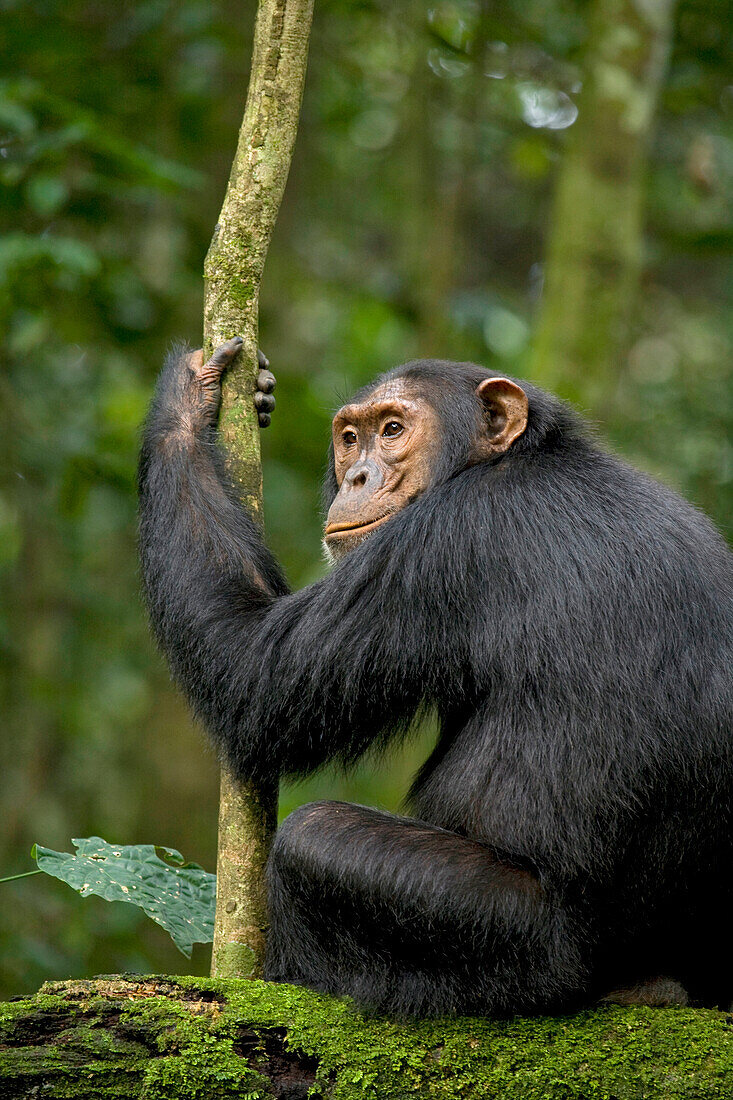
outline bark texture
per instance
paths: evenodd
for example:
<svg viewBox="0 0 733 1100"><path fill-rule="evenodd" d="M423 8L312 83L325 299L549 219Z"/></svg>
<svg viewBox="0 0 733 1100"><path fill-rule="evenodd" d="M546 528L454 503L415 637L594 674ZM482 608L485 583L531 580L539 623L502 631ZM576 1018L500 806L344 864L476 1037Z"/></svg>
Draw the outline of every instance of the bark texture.
<svg viewBox="0 0 733 1100"><path fill-rule="evenodd" d="M204 350L207 357L212 348L234 335L241 335L244 342L239 363L225 381L220 426L229 457L231 474L245 504L261 520L262 490L259 431L253 404L257 362L259 288L269 243L287 180L296 135L306 69L313 0L259 0L248 96L236 153L221 213L205 262ZM276 791L262 791L252 783L239 784L226 770L222 771L217 870L217 911L211 971L219 976L252 977L261 973L266 923L263 872L270 836L276 820Z"/></svg>
<svg viewBox="0 0 733 1100"><path fill-rule="evenodd" d="M730 1015L709 1010L605 1007L566 1017L495 1021L470 1018L411 1022L362 1017L349 1003L288 986L249 982L111 976L94 980L47 983L37 995L0 1006L0 1100L134 1100L375 1100L404 1100L420 1096L436 1100L728 1100L733 1093L733 1047Z"/></svg>
<svg viewBox="0 0 733 1100"><path fill-rule="evenodd" d="M594 0L578 119L570 133L569 144L560 169L546 259L543 301L535 343L531 376L562 395L598 410L607 398L628 337L629 314L637 290L642 257L644 165L670 42L674 0Z"/></svg>

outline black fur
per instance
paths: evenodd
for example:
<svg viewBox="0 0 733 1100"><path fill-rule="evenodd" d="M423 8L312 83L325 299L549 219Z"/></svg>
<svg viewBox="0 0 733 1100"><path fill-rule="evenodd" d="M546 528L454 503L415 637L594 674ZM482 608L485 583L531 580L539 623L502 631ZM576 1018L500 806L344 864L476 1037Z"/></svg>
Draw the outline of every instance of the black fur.
<svg viewBox="0 0 733 1100"><path fill-rule="evenodd" d="M253 523L228 490L211 428L187 433L181 411L185 362L179 352L165 367L147 426L140 467L142 564L152 621L177 679L235 770L262 781L311 771L327 760L354 761L370 746L405 729L421 705L434 707L441 723L438 744L411 789L412 820L337 802L300 807L280 828L270 862L269 977L354 996L363 1005L398 1013L521 1012L566 1008L662 974L681 981L695 1001L722 1003L733 994L728 927L731 909L731 556L707 519L677 496L598 448L569 408L530 385L527 431L500 458L471 466L470 453L483 416L475 385L491 373L475 365L420 360L391 373L415 379L441 416L444 443L433 486L356 548L322 581L291 595ZM326 481L326 502L336 490L332 470Z"/></svg>

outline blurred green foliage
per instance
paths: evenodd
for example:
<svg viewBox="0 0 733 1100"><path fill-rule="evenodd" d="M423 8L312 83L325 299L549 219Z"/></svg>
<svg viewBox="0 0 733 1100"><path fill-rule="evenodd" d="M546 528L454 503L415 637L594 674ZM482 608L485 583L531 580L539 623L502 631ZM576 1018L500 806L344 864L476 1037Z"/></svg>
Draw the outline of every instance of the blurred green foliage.
<svg viewBox="0 0 733 1100"><path fill-rule="evenodd" d="M64 849L71 835L101 833L123 843L153 842L177 847L214 869L218 769L153 648L137 592L134 475L139 427L164 350L175 337L200 343L201 265L218 214L243 108L254 7L217 0L149 0L111 5L83 0L4 0L0 100L0 314L3 337L0 382L0 547L2 698L0 876L27 870L33 840ZM261 341L279 378L277 414L264 442L267 534L295 586L321 575L319 495L331 411L344 395L379 371L419 353L475 360L522 375L540 294L550 195L582 86L587 4L541 0L439 0L430 8L411 0L318 0L299 146L261 292ZM730 399L733 88L729 77L732 0L682 0L649 166L644 276L627 357L605 383L604 400L587 410L630 459L676 486L724 525L731 499ZM46 978L124 970L180 970L180 955L130 907L85 901L39 876L2 886L0 996L31 990ZM426 749L425 735L381 763L368 762L352 777L325 774L283 791L282 810L325 793L395 808ZM194 970L207 970L207 949L195 948Z"/></svg>

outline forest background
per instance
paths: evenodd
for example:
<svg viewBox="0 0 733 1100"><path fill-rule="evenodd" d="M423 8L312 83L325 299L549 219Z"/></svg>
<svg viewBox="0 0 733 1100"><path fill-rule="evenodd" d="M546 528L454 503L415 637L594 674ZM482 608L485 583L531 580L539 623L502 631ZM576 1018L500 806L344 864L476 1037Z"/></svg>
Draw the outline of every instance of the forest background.
<svg viewBox="0 0 733 1100"><path fill-rule="evenodd" d="M610 348L600 316L583 317L588 353L581 364L543 366L531 353L542 302L545 247L554 228L553 192L582 109L583 58L595 33L591 3L569 0L317 1L302 119L293 168L261 288L261 342L278 378L278 408L263 441L267 537L295 587L321 576L319 493L332 411L353 388L400 361L422 354L470 360L551 386L574 401L629 460L683 492L725 529L733 487L730 416L733 112L731 0L680 0L644 174L641 274L624 338ZM165 0L112 4L82 0L6 0L2 3L0 111L0 333L0 592L1 598L0 877L29 870L32 842L68 851L71 837L98 834L118 843L156 842L214 870L219 771L150 638L139 594L135 544L135 466L140 426L164 352L176 338L201 345L202 263L219 211L243 110L255 4L216 0ZM45 979L116 971L207 972L208 948L197 946L189 968L163 932L130 906L81 899L56 880L38 877L0 885L0 997L33 990ZM281 813L323 794L396 809L430 743L425 732L349 777L327 772L281 791ZM613 171L604 196L579 193L577 206L614 216ZM619 0L614 32L622 33L633 4Z"/></svg>

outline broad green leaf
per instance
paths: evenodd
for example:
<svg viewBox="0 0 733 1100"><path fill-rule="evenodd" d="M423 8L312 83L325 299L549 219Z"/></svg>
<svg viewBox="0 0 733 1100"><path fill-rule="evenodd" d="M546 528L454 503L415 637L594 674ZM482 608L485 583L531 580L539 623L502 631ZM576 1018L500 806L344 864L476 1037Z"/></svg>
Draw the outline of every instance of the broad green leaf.
<svg viewBox="0 0 733 1100"><path fill-rule="evenodd" d="M38 845L33 846L32 855L41 870L65 882L84 896L95 894L109 901L121 901L135 904L168 932L181 952L190 959L194 942L209 942L213 939L216 877L193 863L185 863L180 853L176 850L154 845L112 845L98 837L71 840L77 853L58 852Z"/></svg>

